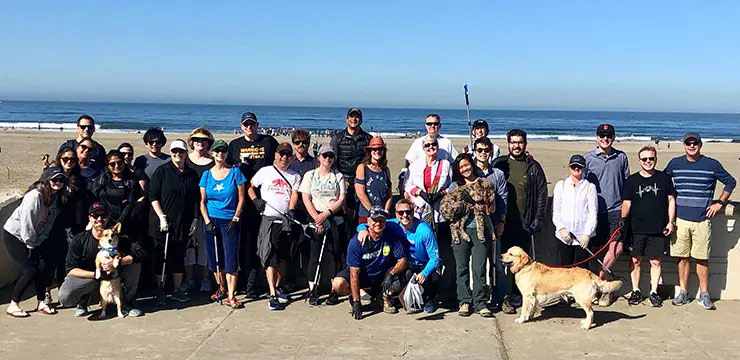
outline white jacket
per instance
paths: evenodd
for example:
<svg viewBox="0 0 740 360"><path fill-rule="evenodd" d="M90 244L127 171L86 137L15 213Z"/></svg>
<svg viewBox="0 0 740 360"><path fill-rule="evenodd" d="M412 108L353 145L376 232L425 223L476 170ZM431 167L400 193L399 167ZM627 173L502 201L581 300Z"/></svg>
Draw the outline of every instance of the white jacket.
<svg viewBox="0 0 740 360"><path fill-rule="evenodd" d="M553 217L552 221L555 226L555 236L565 243L561 237L560 230L565 229L579 238L583 235L594 236L596 231L598 206L597 193L595 185L584 179L579 182L578 186L574 186L573 182L570 176L567 179L558 181L554 188L553 203Z"/></svg>
<svg viewBox="0 0 740 360"><path fill-rule="evenodd" d="M420 197L412 195L413 190L417 188L426 191L424 184L423 174L427 165L425 160L420 160L412 163L409 167L404 187L404 190L413 203L416 205L416 217L420 219L424 207L429 205ZM451 178L452 174L450 162L446 159L439 156L439 153L437 158L431 165L431 176L434 177L437 172L439 167L441 167L439 180L435 191L439 191L448 187L451 183ZM441 222L445 221L439 211L440 202L435 203L434 210L434 214L435 222Z"/></svg>
<svg viewBox="0 0 740 360"><path fill-rule="evenodd" d="M48 236L55 219L60 211L56 200L51 207L44 206L41 192L37 189L33 189L24 195L20 205L15 209L6 222L3 229L17 238L27 246L27 248L32 249L41 244Z"/></svg>

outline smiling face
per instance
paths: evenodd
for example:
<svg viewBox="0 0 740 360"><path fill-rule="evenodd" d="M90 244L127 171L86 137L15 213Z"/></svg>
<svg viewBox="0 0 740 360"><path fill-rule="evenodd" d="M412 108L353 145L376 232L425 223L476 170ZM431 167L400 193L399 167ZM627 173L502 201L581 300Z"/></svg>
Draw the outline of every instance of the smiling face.
<svg viewBox="0 0 740 360"><path fill-rule="evenodd" d="M574 164L569 167L569 172L571 176L579 180L582 178L583 172L583 167Z"/></svg>
<svg viewBox="0 0 740 360"><path fill-rule="evenodd" d="M150 154L157 156L162 153L161 152L162 148L165 142L161 139L157 137L152 137L146 144L146 146Z"/></svg>
<svg viewBox="0 0 740 360"><path fill-rule="evenodd" d="M381 161L385 154L385 148L377 148L373 149L370 149L372 161L373 159L375 163Z"/></svg>
<svg viewBox="0 0 740 360"><path fill-rule="evenodd" d="M487 162L490 157L491 154L490 147L484 144L480 143L476 145L475 146L475 153L476 159L478 159L483 162Z"/></svg>
<svg viewBox="0 0 740 360"><path fill-rule="evenodd" d="M223 165L225 164L228 152L228 148L223 146L222 146L212 150L213 159L218 163L218 164Z"/></svg>
<svg viewBox="0 0 740 360"><path fill-rule="evenodd" d="M475 139L481 138L487 135L486 133L487 131L485 127L481 126L474 128L472 131L474 138Z"/></svg>
<svg viewBox="0 0 740 360"><path fill-rule="evenodd" d="M206 153L209 149L210 145L210 139L206 138L198 137L194 137L193 136L192 141L193 150L198 153L202 154Z"/></svg>
<svg viewBox="0 0 740 360"><path fill-rule="evenodd" d="M362 118L358 113L354 112L353 112L346 117L346 123L347 127L354 130L360 127L362 123Z"/></svg>
<svg viewBox="0 0 740 360"><path fill-rule="evenodd" d="M185 160L187 156L187 151L179 148L174 148L176 149L171 149L171 156L173 163L174 163L179 167L183 166L185 162Z"/></svg>
<svg viewBox="0 0 740 360"><path fill-rule="evenodd" d="M696 157L700 155L702 144L701 142L694 138L688 138L684 143L684 148L686 155L690 156L691 157Z"/></svg>
<svg viewBox="0 0 740 360"><path fill-rule="evenodd" d="M614 141L614 135L610 133L601 133L596 136L596 140L598 145L600 149L606 151L610 149Z"/></svg>
<svg viewBox="0 0 740 360"><path fill-rule="evenodd" d="M249 138L253 138L257 136L257 134L258 122L250 121L246 121L246 122L241 124L240 126L245 136Z"/></svg>
<svg viewBox="0 0 740 360"><path fill-rule="evenodd" d="M657 162L657 155L655 151L651 150L642 150L638 155L640 163L642 169L648 172L654 170Z"/></svg>
<svg viewBox="0 0 740 360"><path fill-rule="evenodd" d="M408 203L404 202L398 202L395 208L396 216L403 227L408 226L412 222L413 218L413 209Z"/></svg>
<svg viewBox="0 0 740 360"><path fill-rule="evenodd" d="M435 116L429 116L426 118L425 127L427 131L427 134L433 137L437 137L441 128L441 122L439 118Z"/></svg>
<svg viewBox="0 0 740 360"><path fill-rule="evenodd" d="M288 149L284 149L275 153L275 164L279 169L283 170L287 170L291 164L293 155L292 150Z"/></svg>
<svg viewBox="0 0 740 360"><path fill-rule="evenodd" d="M501 255L501 260L504 265L509 267L512 273L516 273L520 271L524 267L531 263L531 259L525 251L521 248L517 246L512 246L514 247L509 248L507 252Z"/></svg>
<svg viewBox="0 0 740 360"><path fill-rule="evenodd" d="M67 151L62 154L62 156L58 159L60 159L60 163L59 165L63 168L65 172L70 170L73 168L77 161L77 156L76 152L72 151Z"/></svg>
<svg viewBox="0 0 740 360"><path fill-rule="evenodd" d="M62 189L63 189L66 184L66 178L63 176L58 176L49 180L49 184L51 189L56 192Z"/></svg>
<svg viewBox="0 0 740 360"><path fill-rule="evenodd" d="M376 239L382 235L386 225L386 219L382 216L374 219L372 218L367 218L368 224L368 230L371 236Z"/></svg>
<svg viewBox="0 0 740 360"><path fill-rule="evenodd" d="M507 142L509 153L513 156L518 158L524 155L526 151L527 143L523 136L511 136Z"/></svg>
<svg viewBox="0 0 740 360"><path fill-rule="evenodd" d="M466 159L462 159L459 163L459 168L458 168L461 176L466 179L473 179L475 176L473 170L473 166L475 166Z"/></svg>
<svg viewBox="0 0 740 360"><path fill-rule="evenodd" d="M327 168L331 168L334 162L335 158L335 154L332 152L327 152L320 155L319 156L319 161L321 166Z"/></svg>
<svg viewBox="0 0 740 360"><path fill-rule="evenodd" d="M129 147L123 147L119 149L119 150L123 156L124 162L128 165L132 165L133 158L134 158L133 154L134 154L133 148Z"/></svg>
<svg viewBox="0 0 740 360"><path fill-rule="evenodd" d="M122 173L124 169L125 164L123 159L117 155L113 155L108 158L107 165L109 170L112 174L120 176Z"/></svg>
<svg viewBox="0 0 740 360"><path fill-rule="evenodd" d="M94 122L89 119L85 118L84 118L79 121L79 122L77 126L77 133L79 138L92 137L92 136L95 131Z"/></svg>
<svg viewBox="0 0 740 360"><path fill-rule="evenodd" d="M77 148L77 157L82 160L85 160L90 159L92 150L94 146L94 144L91 140L87 139L85 139L81 142L80 142Z"/></svg>

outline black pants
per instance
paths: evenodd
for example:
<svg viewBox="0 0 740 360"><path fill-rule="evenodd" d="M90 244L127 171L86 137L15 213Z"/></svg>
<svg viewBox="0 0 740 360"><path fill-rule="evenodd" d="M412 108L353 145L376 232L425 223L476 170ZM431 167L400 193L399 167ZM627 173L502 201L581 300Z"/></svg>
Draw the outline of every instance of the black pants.
<svg viewBox="0 0 740 360"><path fill-rule="evenodd" d="M562 266L566 265L570 265L584 260L589 257L588 252L579 246L573 245L567 245L560 240L556 239L557 251L557 265ZM588 262L579 265L580 268L588 269Z"/></svg>
<svg viewBox="0 0 740 360"><path fill-rule="evenodd" d="M36 292L36 298L40 301L44 300L46 281L48 274L46 274L46 267L39 248L32 249L28 249L25 244L20 239L4 230L4 239L5 245L9 254L19 267L22 273L15 286L12 293L11 300L16 302L20 302L22 296L29 285L33 282Z"/></svg>
<svg viewBox="0 0 740 360"><path fill-rule="evenodd" d="M420 284L424 290L422 296L425 302L431 299L435 299L439 292L439 287L441 276L437 271L433 271L426 278L423 284ZM421 273L422 268L417 268L413 267L413 268L405 270L405 276L401 279L404 281L403 286L405 286L414 274Z"/></svg>
<svg viewBox="0 0 740 360"><path fill-rule="evenodd" d="M346 237L345 224L336 225L334 217L330 219L331 227L324 229L324 233L317 235L311 231L310 248L310 257L308 263L308 271L309 281L314 281L315 276L317 271L322 271L319 283L329 284L332 277L343 269L346 256L345 254L347 246ZM318 266L318 261L323 241L326 235L326 241L322 258L322 265L320 270Z"/></svg>
<svg viewBox="0 0 740 360"><path fill-rule="evenodd" d="M511 246L519 246L532 257L531 241L530 234L521 220L518 216L507 216L507 221L504 227L504 232L501 239L502 243L501 252L506 253ZM508 290L508 294L514 294L521 295L521 294L514 280L514 275L509 271L506 279L506 283L500 285L504 285Z"/></svg>
<svg viewBox="0 0 740 360"><path fill-rule="evenodd" d="M439 295L441 301L456 305L458 303L457 298L456 281L457 277L456 272L456 264L451 241L451 231L448 222L436 223L436 236L438 244L440 260L443 267L442 273L438 288Z"/></svg>
<svg viewBox="0 0 740 360"><path fill-rule="evenodd" d="M248 200L245 203L241 217L241 234L239 252L240 278L245 280L239 282L243 284L245 290L249 291L255 289L258 273L261 268L260 261L257 255L257 246L259 229L262 218L257 211L252 202Z"/></svg>

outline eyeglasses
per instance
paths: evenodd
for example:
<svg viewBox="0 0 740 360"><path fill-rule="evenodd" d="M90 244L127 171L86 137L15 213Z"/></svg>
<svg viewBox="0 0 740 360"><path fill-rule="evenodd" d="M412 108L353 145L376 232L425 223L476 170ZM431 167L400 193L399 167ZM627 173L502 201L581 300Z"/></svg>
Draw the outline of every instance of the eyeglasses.
<svg viewBox="0 0 740 360"><path fill-rule="evenodd" d="M685 144L684 145L688 147L691 146L699 146L700 144L699 142L695 141L687 141L683 143Z"/></svg>
<svg viewBox="0 0 740 360"><path fill-rule="evenodd" d="M211 151L214 153L225 153L229 150L228 149L223 147L218 147L220 148L214 149Z"/></svg>
<svg viewBox="0 0 740 360"><path fill-rule="evenodd" d="M108 166L112 168L118 167L122 167L124 164L123 160L117 160L119 161L114 161L108 162Z"/></svg>
<svg viewBox="0 0 740 360"><path fill-rule="evenodd" d="M476 152L481 153L489 153L490 151L490 149L488 148L475 148Z"/></svg>
<svg viewBox="0 0 740 360"><path fill-rule="evenodd" d="M79 128L83 130L90 130L90 129L94 130L94 125L78 125Z"/></svg>
<svg viewBox="0 0 740 360"><path fill-rule="evenodd" d="M163 142L159 140L150 140L147 144L151 146L159 146L163 145Z"/></svg>
<svg viewBox="0 0 740 360"><path fill-rule="evenodd" d="M411 216L413 213L413 211L409 209L410 210L398 210L395 212L399 215L397 216Z"/></svg>
<svg viewBox="0 0 740 360"><path fill-rule="evenodd" d="M438 127L440 126L440 122L425 122L426 126L430 126L430 127L434 126Z"/></svg>
<svg viewBox="0 0 740 360"><path fill-rule="evenodd" d="M605 134L601 133L603 134L598 134L598 137L603 139L604 138L613 139L614 137L614 135L612 134Z"/></svg>
<svg viewBox="0 0 740 360"><path fill-rule="evenodd" d="M88 151L93 148L91 147L93 146L83 145L81 144L80 147L82 151Z"/></svg>
<svg viewBox="0 0 740 360"><path fill-rule="evenodd" d="M62 157L61 160L63 162L72 162L76 161L76 158L74 157Z"/></svg>
<svg viewBox="0 0 740 360"><path fill-rule="evenodd" d="M640 158L640 161L645 162L651 161L652 162L656 161L656 157L643 157L645 158Z"/></svg>
<svg viewBox="0 0 740 360"><path fill-rule="evenodd" d="M434 147L438 147L438 142L433 142L431 143L424 143L423 146L425 148Z"/></svg>
<svg viewBox="0 0 740 360"><path fill-rule="evenodd" d="M296 140L298 141L293 141L293 144L297 146L300 145L304 145L308 146L310 142L309 140Z"/></svg>
<svg viewBox="0 0 740 360"><path fill-rule="evenodd" d="M292 156L292 152L290 151L280 151L278 154L282 157L288 157Z"/></svg>
<svg viewBox="0 0 740 360"><path fill-rule="evenodd" d="M335 154L333 153L326 153L322 154L323 157L327 159L333 159L335 158Z"/></svg>

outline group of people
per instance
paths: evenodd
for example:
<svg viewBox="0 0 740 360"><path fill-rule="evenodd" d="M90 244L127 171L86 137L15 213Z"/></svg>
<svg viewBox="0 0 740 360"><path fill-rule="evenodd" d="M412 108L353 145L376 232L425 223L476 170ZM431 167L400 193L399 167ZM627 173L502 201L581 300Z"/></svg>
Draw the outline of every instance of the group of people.
<svg viewBox="0 0 740 360"><path fill-rule="evenodd" d="M130 316L142 316L136 293L152 289L157 307L172 301L187 303L196 287L211 294L211 299L239 309L245 304L236 298L237 292L256 299L266 290L270 310L284 310L296 288L308 288L304 295L311 305L338 304L341 296L348 296L352 317L362 319L364 307L378 300L386 313L433 311L440 305L458 309L458 315L491 317L496 310L514 314L521 301L511 275L506 273L498 257L510 246L522 246L535 258L534 234L544 230L549 197L543 167L527 149L527 133L517 128L506 133L508 155L490 141L488 122L476 119L472 130L473 140L459 154L450 139L441 135L441 116L430 113L425 120L426 134L414 141L405 156L405 167L397 177L400 199L395 199L385 140L362 129L363 111L353 107L346 112L346 127L310 154L312 134L303 128L290 131L290 142L280 142L260 130L256 114L246 111L239 120L243 135L229 142L217 140L205 126L193 130L188 138L169 142L169 155L162 152L168 142L162 129L150 128L142 138L147 151L134 159L134 147L127 142L108 152L94 138L95 120L86 114L77 119L78 137L62 144L54 161L46 161L39 180L33 183L3 228L6 247L21 271L6 312L13 317L30 316L18 303L27 286L34 283L40 314L56 314L50 290L55 281L59 286L59 304L75 308L75 316L84 316L95 299L101 272L96 272L95 257L103 250L103 269L109 269L117 255L124 292L124 311ZM627 154L613 147L615 127L605 123L597 128L595 150L569 158L567 177L554 185L552 220L557 246L557 265L589 266L592 251L606 247L600 276L604 278L622 251L629 246L633 264L630 303L643 301L639 286L642 257L650 258L651 287L647 298L654 307L662 304L657 288L664 253L678 258L680 292L672 301L677 306L688 302L689 257L696 259L701 294L698 302L707 309L714 308L708 293L708 264L712 218L729 198L737 182L717 161L701 154L701 135L688 132L683 139L686 154L670 161L663 171L656 170L657 150L647 145L636 154L642 170L630 175ZM472 210L459 214L470 241L452 242L449 221L441 215L440 202L451 190L483 179L492 183L494 208L482 239ZM122 228L117 250L98 248L103 232L118 222ZM726 186L718 200L712 200L717 179ZM401 301L411 290L421 294L415 302ZM604 294L598 303L608 307L614 294Z"/></svg>

